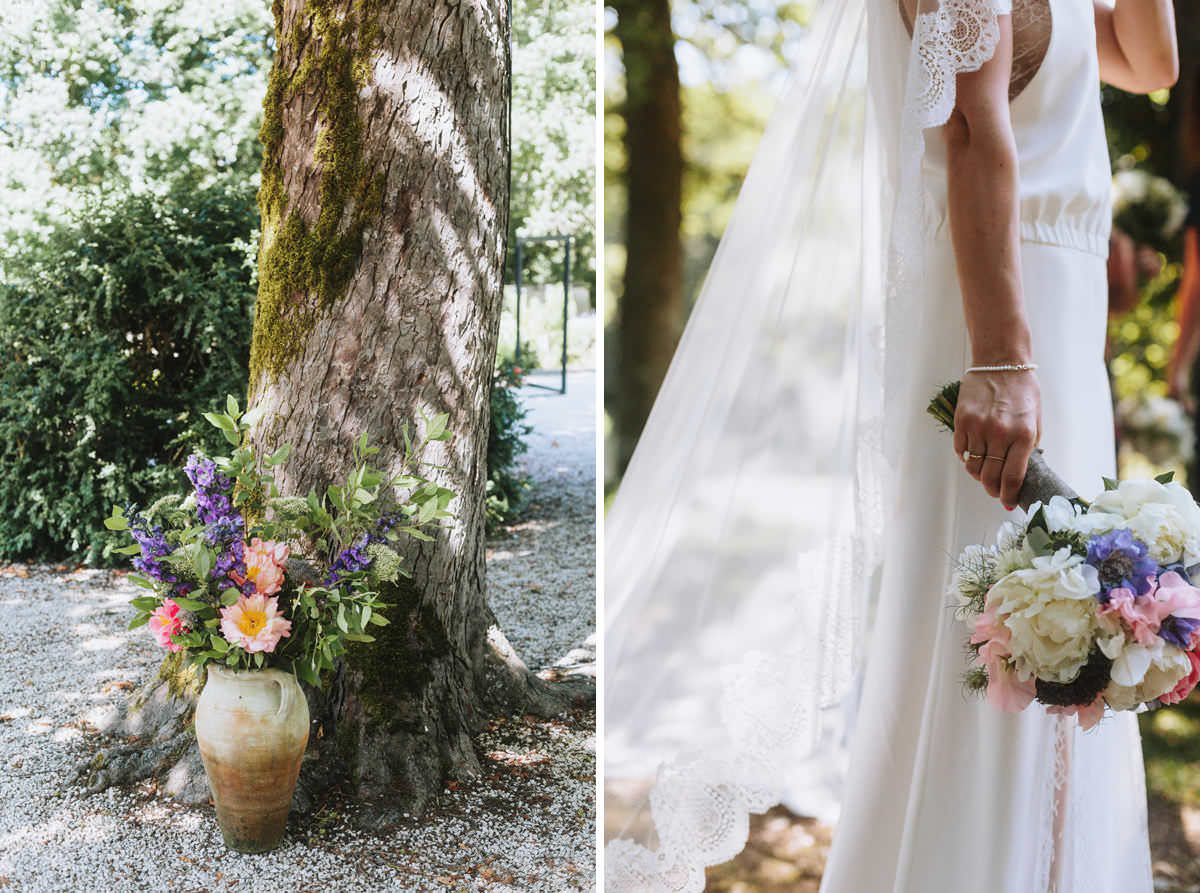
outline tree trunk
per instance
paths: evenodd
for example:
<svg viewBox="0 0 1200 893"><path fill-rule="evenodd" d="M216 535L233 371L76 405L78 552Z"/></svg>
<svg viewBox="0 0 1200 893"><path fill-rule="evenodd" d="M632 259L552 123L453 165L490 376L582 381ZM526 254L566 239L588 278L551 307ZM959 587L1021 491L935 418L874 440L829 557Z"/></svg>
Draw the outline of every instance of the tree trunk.
<svg viewBox="0 0 1200 893"><path fill-rule="evenodd" d="M287 464L276 470L281 492L302 495L341 479L349 469L352 441L364 430L381 450L372 464L394 472L404 456L403 425L420 432L419 412L448 414L453 439L431 443L422 458L443 467L427 473L460 495L449 507L456 515L432 542L404 544L402 558L412 577L383 593L391 624L373 631L377 642L353 645L326 692L308 692L314 723L296 800L301 809L332 781L348 779L362 798L377 805L362 816L373 823L394 811L421 812L448 777L470 776L479 769L470 736L499 711L555 712L595 696L586 683L550 684L532 675L508 644L486 602L484 518L490 391L498 331L508 215L509 33L504 0L275 0L277 52L264 109L260 283L251 354L250 403L266 410L252 436L259 451L291 443ZM148 754L125 754L98 773L91 765L91 788L163 771L181 755L177 743ZM138 698L174 721L191 693L171 674Z"/></svg>
<svg viewBox="0 0 1200 893"><path fill-rule="evenodd" d="M625 227L626 262L619 310L614 394L618 472L628 463L674 352L683 324L681 217L683 160L682 156L680 86L668 0L612 0L618 16L615 33L622 46L626 83L624 107L627 205Z"/></svg>

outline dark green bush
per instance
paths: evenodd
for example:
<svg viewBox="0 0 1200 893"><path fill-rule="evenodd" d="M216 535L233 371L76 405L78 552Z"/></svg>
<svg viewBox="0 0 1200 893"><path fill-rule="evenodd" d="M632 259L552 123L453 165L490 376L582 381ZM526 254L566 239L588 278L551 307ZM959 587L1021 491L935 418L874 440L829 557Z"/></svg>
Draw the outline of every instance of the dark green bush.
<svg viewBox="0 0 1200 893"><path fill-rule="evenodd" d="M222 436L199 415L222 401L225 393L245 393L254 288L253 246L258 217L252 188L213 186L188 190L181 187L165 197L127 195L94 202L74 224L61 227L20 257L3 256L4 282L0 286L0 559L78 557L90 562L107 562L110 538L102 523L114 504L150 502L178 483L178 465L193 446L219 452Z"/></svg>
<svg viewBox="0 0 1200 893"><path fill-rule="evenodd" d="M488 447L488 472L486 518L489 533L496 530L498 526L514 517L522 506L529 484L527 479L518 475L515 470L516 459L529 448L523 438L533 429L522 421L528 413L515 392L525 379L523 373L517 371L511 360L501 360L494 376L491 397L491 424Z"/></svg>

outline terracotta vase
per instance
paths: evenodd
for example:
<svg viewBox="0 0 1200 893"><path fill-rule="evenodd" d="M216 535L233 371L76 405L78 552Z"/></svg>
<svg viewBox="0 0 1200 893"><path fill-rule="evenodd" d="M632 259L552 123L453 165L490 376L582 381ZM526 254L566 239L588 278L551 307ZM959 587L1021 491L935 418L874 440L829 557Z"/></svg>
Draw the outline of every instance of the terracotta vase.
<svg viewBox="0 0 1200 893"><path fill-rule="evenodd" d="M226 847L245 853L265 852L277 846L282 838L301 762L308 739L309 711L304 695L294 676L278 670L232 670L210 664L205 687L199 698L195 716L195 730Z"/></svg>

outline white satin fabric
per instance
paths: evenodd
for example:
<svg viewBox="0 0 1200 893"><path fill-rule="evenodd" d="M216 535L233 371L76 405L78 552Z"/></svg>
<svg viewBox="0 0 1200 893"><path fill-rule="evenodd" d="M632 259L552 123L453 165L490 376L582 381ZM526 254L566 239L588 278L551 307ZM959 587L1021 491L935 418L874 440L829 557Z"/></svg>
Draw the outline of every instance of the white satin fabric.
<svg viewBox="0 0 1200 893"><path fill-rule="evenodd" d="M821 892L841 893L1150 893L1152 884L1141 746L1135 715L1109 713L1097 728L1087 733L1036 704L1017 716L1001 713L961 688L966 666L965 631L946 594L954 556L970 543L990 542L1009 514L953 461L949 435L920 424L911 428L904 446L894 530L906 532L888 541L881 590L840 814ZM1107 299L1105 259L1110 221L1108 159L1100 106L1091 0L1050 0L1055 30L1040 71L1011 105L1019 157L1022 278L1043 399L1043 446L1050 464L1080 493L1091 497L1115 471L1111 402L1104 358ZM926 394L960 375L971 359L945 211L944 150L930 134L924 168L931 221L926 261L925 344L943 347L913 354L914 379Z"/></svg>

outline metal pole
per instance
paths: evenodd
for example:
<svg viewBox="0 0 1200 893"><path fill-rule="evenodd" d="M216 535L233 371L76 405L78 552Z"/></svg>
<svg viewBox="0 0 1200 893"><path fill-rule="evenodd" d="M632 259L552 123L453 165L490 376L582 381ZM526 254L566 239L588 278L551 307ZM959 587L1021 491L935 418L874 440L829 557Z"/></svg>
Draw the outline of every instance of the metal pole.
<svg viewBox="0 0 1200 893"><path fill-rule="evenodd" d="M522 292L523 262L523 240L518 238L516 244L516 327L515 365L520 365L521 359L521 339L520 312Z"/></svg>
<svg viewBox="0 0 1200 893"><path fill-rule="evenodd" d="M568 306L570 298L571 279L572 245L572 236L567 236L564 245L564 291L563 314L561 388L560 393L566 395L567 385L568 332Z"/></svg>

